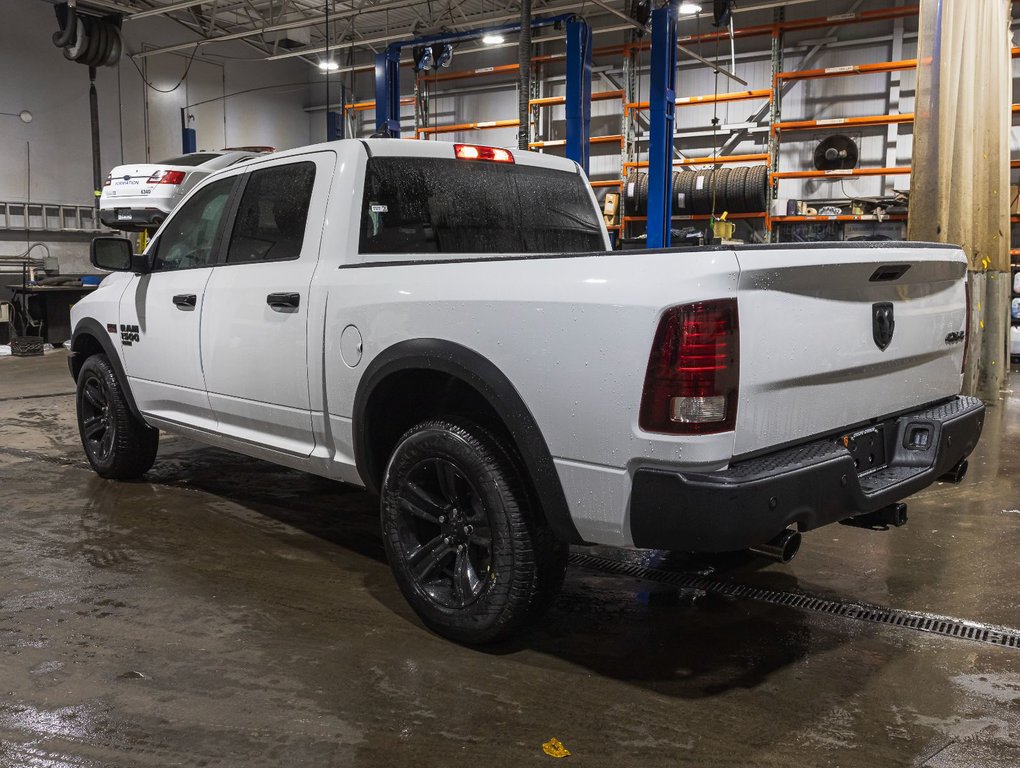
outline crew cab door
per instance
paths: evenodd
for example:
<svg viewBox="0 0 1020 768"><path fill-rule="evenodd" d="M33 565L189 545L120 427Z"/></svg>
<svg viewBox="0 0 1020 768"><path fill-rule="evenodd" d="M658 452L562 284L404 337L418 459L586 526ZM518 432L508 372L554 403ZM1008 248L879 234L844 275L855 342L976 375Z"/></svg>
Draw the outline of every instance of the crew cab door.
<svg viewBox="0 0 1020 768"><path fill-rule="evenodd" d="M309 289L318 259L323 220L335 156L331 151L261 163L244 176L220 264L215 268L207 286L201 336L206 385L220 434L298 456L308 456L314 447L309 386Z"/></svg>
<svg viewBox="0 0 1020 768"><path fill-rule="evenodd" d="M146 253L152 258L152 272L134 278L121 298L119 337L123 346L125 366L134 398L141 412L172 422L207 429L215 429L215 419L210 408L203 375L199 338L202 309L206 287L222 244L225 215L237 177L228 177L214 182L198 190L175 211Z"/></svg>

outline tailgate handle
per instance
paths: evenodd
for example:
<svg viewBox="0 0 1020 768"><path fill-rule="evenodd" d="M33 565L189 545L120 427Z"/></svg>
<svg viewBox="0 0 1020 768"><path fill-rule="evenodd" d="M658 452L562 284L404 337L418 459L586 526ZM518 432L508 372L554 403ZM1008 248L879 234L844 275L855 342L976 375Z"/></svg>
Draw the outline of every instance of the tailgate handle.
<svg viewBox="0 0 1020 768"><path fill-rule="evenodd" d="M272 293L267 296L267 304L275 311L285 311L295 310L299 307L300 301L300 295L297 293Z"/></svg>
<svg viewBox="0 0 1020 768"><path fill-rule="evenodd" d="M179 309L191 309L195 307L197 302L197 296L194 294L182 294L178 295L174 295L172 301Z"/></svg>
<svg viewBox="0 0 1020 768"><path fill-rule="evenodd" d="M911 265L884 265L875 270L875 271L869 279L870 282L884 282L897 280L905 274L909 269Z"/></svg>

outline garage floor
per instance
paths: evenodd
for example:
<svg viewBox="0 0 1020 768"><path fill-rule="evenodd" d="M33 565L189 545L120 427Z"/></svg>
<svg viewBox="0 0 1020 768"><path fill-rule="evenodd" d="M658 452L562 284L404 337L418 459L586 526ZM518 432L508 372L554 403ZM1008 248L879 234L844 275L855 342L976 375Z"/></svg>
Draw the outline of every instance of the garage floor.
<svg viewBox="0 0 1020 768"><path fill-rule="evenodd" d="M498 766L557 764L541 747L555 736L574 754L564 763L588 766L1015 766L1020 764L1020 650L723 594L733 583L945 615L1020 628L1017 593L1020 520L1020 394L992 412L963 486L938 485L914 499L907 527L881 533L835 525L806 535L800 557L788 567L738 557L712 563L606 550L600 556L701 573L716 587L701 591L576 566L546 623L509 645L478 651L451 645L422 629L398 593L384 562L373 503L366 495L336 484L168 437L147 483L119 484L100 480L87 470L77 440L64 352L41 359L0 359L0 766Z"/></svg>

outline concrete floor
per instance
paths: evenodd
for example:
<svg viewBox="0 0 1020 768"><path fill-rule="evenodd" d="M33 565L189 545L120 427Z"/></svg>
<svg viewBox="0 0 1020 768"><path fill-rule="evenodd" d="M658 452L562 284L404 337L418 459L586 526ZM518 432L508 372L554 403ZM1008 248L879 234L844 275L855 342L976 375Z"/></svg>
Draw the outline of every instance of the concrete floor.
<svg viewBox="0 0 1020 768"><path fill-rule="evenodd" d="M375 507L366 495L333 483L168 437L146 482L121 484L100 480L87 469L77 439L65 355L57 351L42 359L0 360L0 766L487 766L547 765L542 743L555 736L573 753L566 763L587 766L983 766L1020 765L1020 651L739 599L733 599L575 568L547 621L511 644L481 651L459 647L425 632L402 600L383 559ZM1020 627L1016 585L1020 547L1020 395L1011 395L986 420L985 435L963 486L938 485L911 500L911 524L885 533L833 526L806 535L800 557L788 567L740 559L715 564L716 578Z"/></svg>

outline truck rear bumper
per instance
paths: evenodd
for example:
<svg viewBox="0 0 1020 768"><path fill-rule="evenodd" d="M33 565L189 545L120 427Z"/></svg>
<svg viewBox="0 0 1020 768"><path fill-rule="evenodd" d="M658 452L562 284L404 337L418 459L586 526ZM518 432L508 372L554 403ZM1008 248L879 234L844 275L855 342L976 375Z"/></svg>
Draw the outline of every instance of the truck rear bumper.
<svg viewBox="0 0 1020 768"><path fill-rule="evenodd" d="M727 470L709 473L692 473L646 468L634 474L630 507L630 523L634 546L700 552L719 552L739 550L765 542L792 524L805 531L885 507L929 486L973 452L983 425L984 407L979 399L959 396L949 401L886 421L877 430L857 430L846 436L827 438L732 464ZM883 443L885 462L879 469L859 473L852 450L856 447L857 462L868 461L868 448L861 449L855 444L869 440Z"/></svg>

